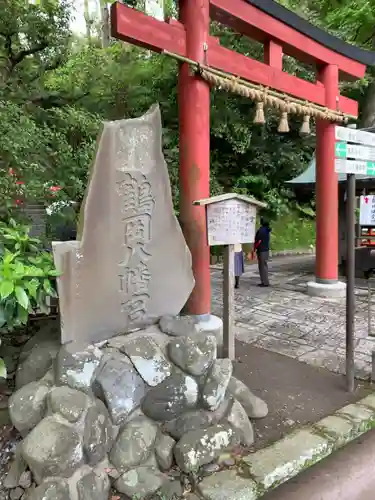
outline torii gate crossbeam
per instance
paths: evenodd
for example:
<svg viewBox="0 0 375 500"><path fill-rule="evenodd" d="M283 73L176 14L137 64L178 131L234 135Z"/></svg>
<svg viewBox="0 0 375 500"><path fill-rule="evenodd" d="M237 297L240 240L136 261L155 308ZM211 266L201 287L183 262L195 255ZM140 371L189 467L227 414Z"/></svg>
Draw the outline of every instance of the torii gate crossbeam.
<svg viewBox="0 0 375 500"><path fill-rule="evenodd" d="M169 51L188 58L196 62L265 86L294 97L354 116L358 114L358 103L339 94L339 78L348 80L361 78L365 75L366 65L375 63L375 54L355 48L319 30L272 0L179 0L179 19L162 22L117 2L111 8L112 37L158 52ZM200 316L209 314L211 305L209 259L204 208L193 205L193 201L209 197L210 149L210 85L198 76L190 74L188 64L180 64L178 89L180 129L180 172L181 198L180 213L184 234L192 254L196 285L187 304L189 313ZM338 283L338 250L337 246L338 218L337 175L334 170L335 124L317 119L317 237L316 282L321 287ZM221 46L219 40L209 35L210 18L264 44L265 61L260 62ZM313 64L317 72L317 82L308 82L284 72L282 63L283 53Z"/></svg>

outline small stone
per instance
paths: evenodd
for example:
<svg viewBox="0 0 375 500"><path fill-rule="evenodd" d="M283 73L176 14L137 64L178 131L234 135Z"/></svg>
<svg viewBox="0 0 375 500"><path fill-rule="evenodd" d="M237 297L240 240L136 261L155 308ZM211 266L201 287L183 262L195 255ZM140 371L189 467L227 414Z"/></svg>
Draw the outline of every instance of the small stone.
<svg viewBox="0 0 375 500"><path fill-rule="evenodd" d="M184 435L176 445L174 451L176 461L181 470L185 472L197 472L199 468L214 461L225 451L230 447L238 444L238 440L234 430L227 425L219 425L210 427L205 430L199 430L191 431Z"/></svg>
<svg viewBox="0 0 375 500"><path fill-rule="evenodd" d="M153 498L153 500L178 500L183 497L183 488L180 480L169 481L164 483L161 487L156 493Z"/></svg>
<svg viewBox="0 0 375 500"><path fill-rule="evenodd" d="M268 413L268 407L266 403L258 397L254 395L246 385L241 381L234 377L231 378L228 385L228 392L236 398L241 404L244 408L248 416L255 419L262 418L266 417Z"/></svg>
<svg viewBox="0 0 375 500"><path fill-rule="evenodd" d="M17 487L17 488L10 490L9 496L10 500L19 500L22 496L24 493L24 491L21 487Z"/></svg>
<svg viewBox="0 0 375 500"><path fill-rule="evenodd" d="M206 373L212 364L217 354L217 344L216 339L213 335L194 336L188 336L173 340L168 344L168 353L171 360L184 371L194 376L200 376Z"/></svg>
<svg viewBox="0 0 375 500"><path fill-rule="evenodd" d="M27 465L21 455L21 443L16 446L13 460L12 461L8 472L4 480L3 485L5 489L11 489L15 488L19 485L20 479L22 475L27 469Z"/></svg>
<svg viewBox="0 0 375 500"><path fill-rule="evenodd" d="M140 417L131 421L122 429L110 453L110 460L117 469L122 470L130 468L138 465L145 461L150 455L153 450L156 438L158 427L150 420L144 417Z"/></svg>
<svg viewBox="0 0 375 500"><path fill-rule="evenodd" d="M202 467L203 472L208 474L212 474L219 471L220 470L220 466L216 463L209 463L211 464L207 464Z"/></svg>
<svg viewBox="0 0 375 500"><path fill-rule="evenodd" d="M178 418L172 421L166 423L165 427L168 433L172 435L175 439L179 440L183 435L192 430L204 429L212 425L212 417L208 411L200 410L196 410L194 411L189 411L183 414Z"/></svg>
<svg viewBox="0 0 375 500"><path fill-rule="evenodd" d="M70 427L64 424L59 422L52 417L46 417L36 426L24 440L22 444L22 455L32 472L37 483L40 484L44 478L51 476L69 477L81 464L83 460L83 453L79 435Z"/></svg>
<svg viewBox="0 0 375 500"><path fill-rule="evenodd" d="M46 340L35 345L30 351L25 359L19 364L16 374L16 388L18 389L31 382L40 380L48 371L52 365L52 363L58 352L60 345L57 340Z"/></svg>
<svg viewBox="0 0 375 500"><path fill-rule="evenodd" d="M143 379L149 386L154 387L158 385L171 375L172 365L165 357L159 346L150 338L146 336L139 336L126 343L119 349L128 356Z"/></svg>
<svg viewBox="0 0 375 500"><path fill-rule="evenodd" d="M72 500L69 492L69 488L67 483L63 480L59 479L47 479L43 484L39 486L32 491L27 498L27 500Z"/></svg>
<svg viewBox="0 0 375 500"><path fill-rule="evenodd" d="M181 337L186 336L190 336L196 334L197 332L195 325L195 319L191 316L163 316L159 323L160 330L164 333L173 336Z"/></svg>
<svg viewBox="0 0 375 500"><path fill-rule="evenodd" d="M254 431L251 423L247 414L245 410L237 400L233 400L230 411L227 417L226 417L228 422L237 432L242 444L246 446L251 446L254 442Z"/></svg>
<svg viewBox="0 0 375 500"><path fill-rule="evenodd" d="M60 385L67 385L72 388L90 394L92 385L95 379L97 370L99 366L102 353L100 350L92 346L85 349L74 342L61 347L56 359L55 370L56 382Z"/></svg>
<svg viewBox="0 0 375 500"><path fill-rule="evenodd" d="M31 473L30 471L26 471L22 473L19 481L19 485L21 488L26 489L30 487L32 483L32 478Z"/></svg>
<svg viewBox="0 0 375 500"><path fill-rule="evenodd" d="M198 402L199 390L197 382L193 378L182 373L176 372L156 387L152 388L145 397L142 404L142 409L146 415L155 420L160 421L168 421L176 418L188 410L195 408Z"/></svg>
<svg viewBox="0 0 375 500"><path fill-rule="evenodd" d="M173 461L173 449L176 443L171 437L163 434L160 434L157 439L155 449L155 453L157 462L161 470L168 471L172 467Z"/></svg>
<svg viewBox="0 0 375 500"><path fill-rule="evenodd" d="M42 419L46 410L46 399L50 389L45 385L39 382L32 382L26 385L25 385L11 396L9 402L9 411L11 420L13 424L20 433L25 434L37 425Z"/></svg>
<svg viewBox="0 0 375 500"><path fill-rule="evenodd" d="M133 410L139 406L148 389L145 383L138 373L129 359L123 355L111 358L106 361L100 370L96 379L96 383L102 392L105 401L110 413L112 420L115 425L120 425L124 424Z"/></svg>
<svg viewBox="0 0 375 500"><path fill-rule="evenodd" d="M233 368L231 360L227 359L217 359L212 366L205 383L202 394L202 401L205 407L212 411L217 410L224 400L226 391L232 374Z"/></svg>
<svg viewBox="0 0 375 500"><path fill-rule="evenodd" d="M49 401L52 412L58 413L67 420L72 423L74 423L78 421L83 413L91 403L91 399L84 393L63 385L62 387L56 387L49 393Z"/></svg>
<svg viewBox="0 0 375 500"><path fill-rule="evenodd" d="M85 421L83 443L83 447L86 458L90 465L95 465L105 458L112 445L112 426L109 414L107 409L102 401L96 399L96 404L87 410Z"/></svg>
<svg viewBox="0 0 375 500"><path fill-rule="evenodd" d="M98 470L85 475L77 482L78 500L108 500L109 493L110 487L110 482L106 473L98 473Z"/></svg>
<svg viewBox="0 0 375 500"><path fill-rule="evenodd" d="M115 489L131 498L137 498L137 500L141 500L154 493L166 482L168 481L168 477L159 471L146 467L138 467L136 468L124 473L115 483Z"/></svg>
<svg viewBox="0 0 375 500"><path fill-rule="evenodd" d="M231 458L226 458L228 459L225 459L222 463L224 466L229 467L233 467L236 463L235 459Z"/></svg>

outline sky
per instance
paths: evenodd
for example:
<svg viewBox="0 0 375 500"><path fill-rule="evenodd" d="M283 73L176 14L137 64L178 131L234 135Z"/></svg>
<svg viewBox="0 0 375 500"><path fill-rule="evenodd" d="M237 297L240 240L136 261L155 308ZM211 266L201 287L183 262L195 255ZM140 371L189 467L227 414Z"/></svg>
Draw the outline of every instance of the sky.
<svg viewBox="0 0 375 500"><path fill-rule="evenodd" d="M74 19L71 24L71 28L74 33L79 34L84 34L85 32L84 5L83 0L75 0L74 2L75 6ZM94 13L96 8L96 0L90 0L91 13Z"/></svg>

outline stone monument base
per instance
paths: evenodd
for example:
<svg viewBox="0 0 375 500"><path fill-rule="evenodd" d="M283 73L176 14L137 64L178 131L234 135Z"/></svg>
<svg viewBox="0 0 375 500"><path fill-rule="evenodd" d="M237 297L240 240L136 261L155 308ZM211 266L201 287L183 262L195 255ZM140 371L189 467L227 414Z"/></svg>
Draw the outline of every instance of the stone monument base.
<svg viewBox="0 0 375 500"><path fill-rule="evenodd" d="M24 438L17 448L6 486L10 489L18 489L25 474L32 474L32 484L27 490L27 498L31 500L70 500L108 500L112 488L130 498L160 498L183 497L184 484L187 492L198 476L200 468L217 461L224 452L238 445L250 446L255 440L251 420L267 416L267 405L232 375L232 362L228 359L217 359L217 341L213 330L203 334L193 317L168 317L161 318L160 324L129 334L115 337L98 345L80 346L74 343L61 346L51 338L51 332L42 332L26 345L21 356L16 378L17 391L12 395L9 406L12 422Z"/></svg>

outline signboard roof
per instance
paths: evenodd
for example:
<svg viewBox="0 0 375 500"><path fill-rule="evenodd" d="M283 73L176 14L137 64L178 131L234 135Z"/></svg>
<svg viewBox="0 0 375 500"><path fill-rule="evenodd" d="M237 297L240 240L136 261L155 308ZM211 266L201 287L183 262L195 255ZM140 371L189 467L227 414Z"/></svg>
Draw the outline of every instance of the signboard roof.
<svg viewBox="0 0 375 500"><path fill-rule="evenodd" d="M195 201L193 205L198 205L202 206L209 205L220 202L228 200L236 199L259 207L260 208L266 208L267 204L259 201L254 198L248 196L235 193L227 193L225 194L219 195L208 198Z"/></svg>

